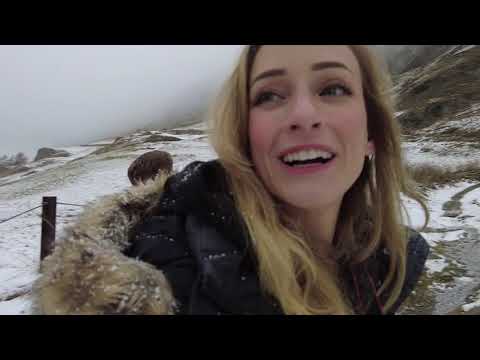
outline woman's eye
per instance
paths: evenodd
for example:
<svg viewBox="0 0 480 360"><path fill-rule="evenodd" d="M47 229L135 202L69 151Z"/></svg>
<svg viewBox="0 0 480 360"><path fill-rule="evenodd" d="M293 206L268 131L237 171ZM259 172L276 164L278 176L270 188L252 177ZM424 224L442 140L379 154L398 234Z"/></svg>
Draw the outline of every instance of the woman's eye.
<svg viewBox="0 0 480 360"><path fill-rule="evenodd" d="M323 89L320 93L321 96L340 96L351 95L352 93L348 88L342 85L332 85L327 87Z"/></svg>
<svg viewBox="0 0 480 360"><path fill-rule="evenodd" d="M278 101L282 100L282 97L279 95L269 91L268 92L264 92L258 95L254 101L252 106L256 106L261 105L267 102Z"/></svg>

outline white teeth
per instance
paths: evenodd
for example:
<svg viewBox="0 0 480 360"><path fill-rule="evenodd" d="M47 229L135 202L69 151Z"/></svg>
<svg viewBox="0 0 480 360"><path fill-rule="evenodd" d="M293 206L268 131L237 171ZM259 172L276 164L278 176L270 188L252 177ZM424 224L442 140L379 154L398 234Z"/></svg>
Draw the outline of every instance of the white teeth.
<svg viewBox="0 0 480 360"><path fill-rule="evenodd" d="M302 161L315 159L317 158L321 158L325 160L331 159L334 155L331 153L324 151L323 151L311 149L309 150L305 150L298 152L289 154L283 157L282 161L289 163L295 161Z"/></svg>

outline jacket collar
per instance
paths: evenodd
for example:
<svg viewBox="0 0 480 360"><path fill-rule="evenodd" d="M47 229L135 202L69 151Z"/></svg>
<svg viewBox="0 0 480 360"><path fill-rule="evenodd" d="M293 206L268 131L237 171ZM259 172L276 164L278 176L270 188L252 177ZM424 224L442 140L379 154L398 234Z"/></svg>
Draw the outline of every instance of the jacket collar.
<svg viewBox="0 0 480 360"><path fill-rule="evenodd" d="M217 159L209 162L194 162L189 165L181 172L169 178L165 184L164 193L155 210L164 214L173 214L185 216L193 216L201 223L213 228L230 241L239 250L245 250L248 245L248 232L244 223L236 210L233 198L228 188L225 170Z"/></svg>

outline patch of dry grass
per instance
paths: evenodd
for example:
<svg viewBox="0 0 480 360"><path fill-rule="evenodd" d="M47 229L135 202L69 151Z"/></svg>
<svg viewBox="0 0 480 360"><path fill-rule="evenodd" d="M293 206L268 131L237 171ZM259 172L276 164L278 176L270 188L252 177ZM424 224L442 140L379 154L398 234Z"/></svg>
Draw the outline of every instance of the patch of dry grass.
<svg viewBox="0 0 480 360"><path fill-rule="evenodd" d="M480 162L476 161L473 161L459 166L455 168L443 167L436 165L427 164L415 165L408 165L407 169L412 177L419 185L430 188L435 188L439 186L456 183L462 181L476 181L480 182Z"/></svg>
<svg viewBox="0 0 480 360"><path fill-rule="evenodd" d="M16 174L30 170L30 168L28 167L22 166L10 167L0 166L0 177L4 177Z"/></svg>
<svg viewBox="0 0 480 360"><path fill-rule="evenodd" d="M477 143L480 138L480 129L471 130L465 131L467 130L452 127L448 128L431 132L431 139L434 141L444 141L467 142L473 142Z"/></svg>

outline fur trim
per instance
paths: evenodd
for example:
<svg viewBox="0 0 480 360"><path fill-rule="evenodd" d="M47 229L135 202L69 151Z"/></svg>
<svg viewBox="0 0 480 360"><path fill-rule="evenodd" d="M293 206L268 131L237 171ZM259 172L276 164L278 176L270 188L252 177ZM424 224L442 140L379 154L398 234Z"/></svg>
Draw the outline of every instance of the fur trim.
<svg viewBox="0 0 480 360"><path fill-rule="evenodd" d="M119 194L105 196L89 206L72 226L67 227L62 238L58 240L53 254L44 259L41 265L41 275L33 287L33 313L39 314L174 314L175 302L170 285L162 272L151 265L128 257L122 254L129 244L130 231L156 203L162 193L167 176L160 176L144 185L133 187Z"/></svg>

